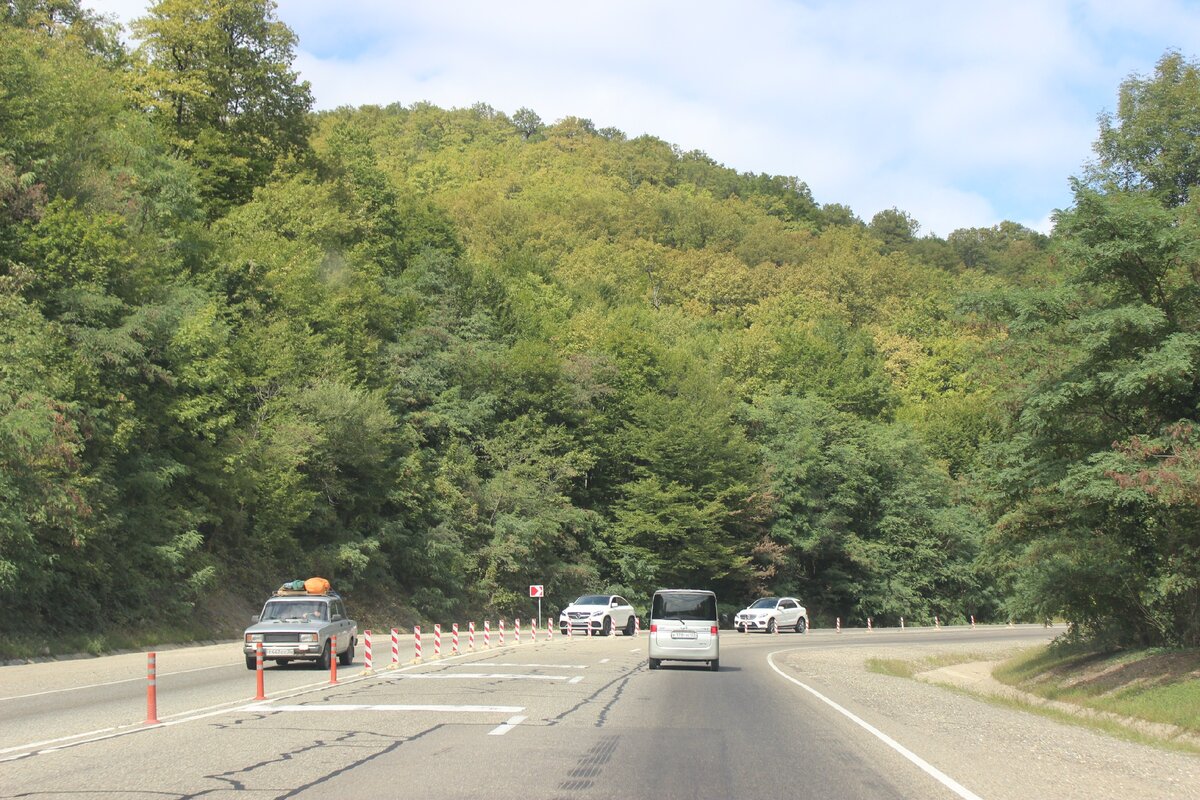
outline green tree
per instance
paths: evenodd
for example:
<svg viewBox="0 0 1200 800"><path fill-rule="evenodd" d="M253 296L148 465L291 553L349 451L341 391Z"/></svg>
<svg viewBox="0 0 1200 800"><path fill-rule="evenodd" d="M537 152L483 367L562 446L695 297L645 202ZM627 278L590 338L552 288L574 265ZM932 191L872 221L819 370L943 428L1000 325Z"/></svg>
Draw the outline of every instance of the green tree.
<svg viewBox="0 0 1200 800"><path fill-rule="evenodd" d="M145 103L154 113L175 149L197 167L209 213L216 217L249 197L254 188L264 183L278 158L307 150L308 112L313 102L308 82L301 82L292 67L296 37L292 31L275 17L276 4L271 0L161 0L133 23L133 33L139 38L143 66L138 76Z"/></svg>

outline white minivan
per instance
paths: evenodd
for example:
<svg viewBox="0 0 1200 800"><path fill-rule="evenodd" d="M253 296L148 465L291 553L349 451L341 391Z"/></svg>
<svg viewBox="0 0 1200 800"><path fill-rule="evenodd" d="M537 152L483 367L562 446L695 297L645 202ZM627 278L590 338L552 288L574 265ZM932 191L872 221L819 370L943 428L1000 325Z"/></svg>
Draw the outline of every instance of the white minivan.
<svg viewBox="0 0 1200 800"><path fill-rule="evenodd" d="M719 670L719 627L716 596L712 591L691 589L660 589L654 593L650 611L649 669L658 669L664 660L707 662L712 671Z"/></svg>

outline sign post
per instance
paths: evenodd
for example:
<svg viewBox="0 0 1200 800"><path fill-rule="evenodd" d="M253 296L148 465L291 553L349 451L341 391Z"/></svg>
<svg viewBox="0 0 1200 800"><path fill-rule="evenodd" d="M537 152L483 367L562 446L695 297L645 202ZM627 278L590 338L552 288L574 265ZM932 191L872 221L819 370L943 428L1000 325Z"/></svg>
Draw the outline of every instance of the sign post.
<svg viewBox="0 0 1200 800"><path fill-rule="evenodd" d="M538 599L538 615L537 619L539 626L542 622L541 603L542 598L544 595L544 585L529 585L529 597Z"/></svg>

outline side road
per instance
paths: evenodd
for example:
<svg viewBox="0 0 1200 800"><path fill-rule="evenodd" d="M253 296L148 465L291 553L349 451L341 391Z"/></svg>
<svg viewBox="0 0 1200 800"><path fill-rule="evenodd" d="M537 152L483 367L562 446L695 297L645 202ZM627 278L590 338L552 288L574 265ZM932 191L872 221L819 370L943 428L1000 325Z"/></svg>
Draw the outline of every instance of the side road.
<svg viewBox="0 0 1200 800"><path fill-rule="evenodd" d="M1076 704L1048 699L1016 688L1003 683L993 677L994 670L1004 659L969 662L943 667L918 673L914 676L917 680L961 689L975 694L1009 700L1020 703L1049 709L1065 714L1082 718L1107 721L1154 738L1182 742L1200 748L1200 737L1180 727L1168 724L1150 722L1101 710L1087 708Z"/></svg>
<svg viewBox="0 0 1200 800"><path fill-rule="evenodd" d="M781 648L774 660L792 676L838 702L954 778L984 800L1025 800L1032 797L1048 800L1129 800L1200 800L1200 756L1167 751L1117 738L1099 731L1062 722L1032 712L991 703L985 699L926 682L872 672L865 666L869 657L917 661L936 655L969 652L981 663L1001 660L1014 652L1012 643L994 642L965 645L960 643L859 647L840 646L811 640L804 648Z"/></svg>

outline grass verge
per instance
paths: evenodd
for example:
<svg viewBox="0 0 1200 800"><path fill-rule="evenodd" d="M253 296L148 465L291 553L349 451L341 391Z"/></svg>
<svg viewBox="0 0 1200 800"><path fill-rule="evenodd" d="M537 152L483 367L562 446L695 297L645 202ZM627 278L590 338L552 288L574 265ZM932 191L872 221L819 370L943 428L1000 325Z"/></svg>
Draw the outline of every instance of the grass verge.
<svg viewBox="0 0 1200 800"><path fill-rule="evenodd" d="M1144 721L1153 724L1173 726L1194 736L1200 736L1200 651L1152 649L1103 653L1059 645L1036 649L1014 657L998 666L992 675L1002 683L1040 697Z"/></svg>

